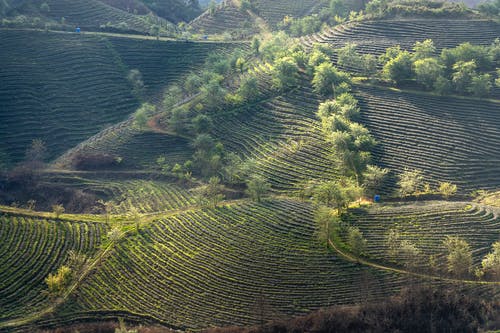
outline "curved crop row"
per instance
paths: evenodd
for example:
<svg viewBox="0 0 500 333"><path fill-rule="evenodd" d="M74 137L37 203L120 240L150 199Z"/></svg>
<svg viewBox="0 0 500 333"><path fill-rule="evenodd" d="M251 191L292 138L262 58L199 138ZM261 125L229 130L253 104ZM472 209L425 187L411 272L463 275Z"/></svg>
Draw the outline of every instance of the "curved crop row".
<svg viewBox="0 0 500 333"><path fill-rule="evenodd" d="M412 169L421 169L430 183L435 184L440 181L449 181L457 184L461 191L477 189L494 189L500 187L500 127L499 106L498 102L480 101L473 99L447 98L435 96L415 94L407 92L401 93L385 89L369 88L360 87L357 93L361 108L361 120L379 142L373 153L380 164L391 169L396 173L401 173L405 167Z"/></svg>
<svg viewBox="0 0 500 333"><path fill-rule="evenodd" d="M237 33L239 31L247 35L258 33L258 29L253 21L252 17L241 11L232 1L228 3L225 2L217 7L216 11L212 14L207 11L191 22L190 25L195 31L208 34L222 34L226 32L233 32Z"/></svg>
<svg viewBox="0 0 500 333"><path fill-rule="evenodd" d="M500 221L498 209L468 203L454 202L424 202L409 204L385 204L379 207L375 206L366 210L362 209L354 210L352 217L353 224L360 228L367 240L368 252L378 259L386 260L388 248L386 242L387 233L391 229L397 230L403 239L411 241L426 255L441 254L446 252L442 243L446 236L458 236L466 240L472 248L474 263L479 264L482 259L491 249L491 244L497 240L500 233ZM441 263L443 267L446 261L442 259Z"/></svg>
<svg viewBox="0 0 500 333"><path fill-rule="evenodd" d="M284 16L289 16L297 18L319 12L319 9L324 7L325 2L321 0L300 0L296 1L280 0L275 0L271 1L265 0L254 0L253 3L257 14L270 24L274 26L283 20Z"/></svg>
<svg viewBox="0 0 500 333"><path fill-rule="evenodd" d="M104 225L100 224L45 220L3 215L0 220L0 322L11 319L25 316L29 313L48 305L48 296L42 293L46 288L44 280L49 274L54 272L68 260L68 251L73 250L84 255L91 256L100 244L102 235L105 231Z"/></svg>
<svg viewBox="0 0 500 333"><path fill-rule="evenodd" d="M302 313L332 304L348 303L371 291L371 296L378 298L389 293L399 281L399 276L361 268L329 254L316 241L311 209L308 204L286 201L271 201L260 204L246 204L229 206L216 209L186 212L154 223L134 237L123 240L116 249L84 283L78 291L78 297L66 313L76 310L75 318L121 311L144 315L177 327L201 328L213 325L253 324L276 316ZM360 281L368 275L374 284L359 292Z"/></svg>
<svg viewBox="0 0 500 333"><path fill-rule="evenodd" d="M49 156L53 157L101 130L104 126L122 120L137 108L138 103L131 93L131 87L125 78L126 73L120 68L105 42L97 37L22 31L0 31L1 48L0 59L2 63L0 94L0 102L2 109L0 116L0 148L8 153L15 163L24 157L24 152L35 137L45 141L48 149Z"/></svg>
<svg viewBox="0 0 500 333"><path fill-rule="evenodd" d="M384 20L355 22L331 28L319 34L303 37L304 44L311 47L313 43L328 43L337 48L343 46L347 43L357 43L359 53L380 54L384 53L386 48L398 45L405 49L411 49L415 42L431 38L439 52L442 48L452 48L464 42L470 42L474 44L489 45L499 36L500 24L494 21L480 20L443 20L421 19L413 19L409 20Z"/></svg>
<svg viewBox="0 0 500 333"><path fill-rule="evenodd" d="M331 158L332 152L325 143L321 132L320 125L315 115L319 102L319 98L309 87L305 87L300 90L294 91L251 106L246 108L236 117L217 119L214 133L216 137L220 139L227 148L244 156L255 160L255 167L254 172L266 177L276 190L293 190L306 181L312 179L328 179L335 175L336 169Z"/></svg>

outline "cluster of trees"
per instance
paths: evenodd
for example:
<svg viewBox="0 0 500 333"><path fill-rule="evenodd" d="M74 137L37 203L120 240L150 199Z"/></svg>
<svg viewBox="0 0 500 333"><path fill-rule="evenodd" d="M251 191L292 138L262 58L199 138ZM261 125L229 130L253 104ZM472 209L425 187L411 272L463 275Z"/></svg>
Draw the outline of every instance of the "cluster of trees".
<svg viewBox="0 0 500 333"><path fill-rule="evenodd" d="M429 183L425 182L424 176L422 171L418 169L406 169L399 175L398 184L399 194L402 198L408 196L418 196L422 194L440 194L446 199L455 194L456 194L457 190L458 189L456 185L449 182L439 182L437 187L433 190Z"/></svg>
<svg viewBox="0 0 500 333"><path fill-rule="evenodd" d="M500 85L500 73L495 73L500 65L500 40L498 39L489 46L473 45L467 42L450 49L445 49L438 55L432 39L414 43L413 52L402 49L398 46L388 48L384 54L377 59L371 55L360 55L356 50L356 44L349 44L337 50L339 65L353 69L366 76L373 78L377 76L400 85L404 83L415 82L424 89L443 94L457 93L462 94L470 94L480 97L487 96L491 91L494 84ZM382 68L377 72L377 63Z"/></svg>
<svg viewBox="0 0 500 333"><path fill-rule="evenodd" d="M360 13L360 17L371 19L376 18L388 18L400 16L407 17L423 16L426 17L461 17L472 14L471 10L461 2L456 3L448 1L422 0L370 0L367 4L363 13Z"/></svg>

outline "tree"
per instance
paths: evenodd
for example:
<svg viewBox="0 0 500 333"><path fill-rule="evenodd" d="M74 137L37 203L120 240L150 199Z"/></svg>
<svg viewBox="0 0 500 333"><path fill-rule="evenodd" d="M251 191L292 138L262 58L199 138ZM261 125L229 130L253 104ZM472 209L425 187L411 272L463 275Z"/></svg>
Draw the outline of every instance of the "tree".
<svg viewBox="0 0 500 333"><path fill-rule="evenodd" d="M457 191L457 187L456 185L449 182L441 182L440 181L438 190L440 194L442 194L445 199L447 199L452 195L454 195Z"/></svg>
<svg viewBox="0 0 500 333"><path fill-rule="evenodd" d="M337 50L338 58L338 64L341 66L358 70L362 69L362 58L356 50L357 45L353 43L346 43L345 46Z"/></svg>
<svg viewBox="0 0 500 333"><path fill-rule="evenodd" d="M247 188L246 192L252 199L253 200L257 202L261 202L263 196L270 190L271 186L264 177L257 175L253 175L249 180L246 185L247 185Z"/></svg>
<svg viewBox="0 0 500 333"><path fill-rule="evenodd" d="M390 229L386 237L387 256L388 255L391 261L392 260L396 260L398 254L400 249L401 241L401 236L399 232L395 229Z"/></svg>
<svg viewBox="0 0 500 333"><path fill-rule="evenodd" d="M409 195L415 195L423 188L423 184L424 178L421 170L414 169L414 170L405 169L405 170L399 177L398 186L401 197Z"/></svg>
<svg viewBox="0 0 500 333"><path fill-rule="evenodd" d="M492 251L486 255L481 264L483 272L486 276L490 276L495 279L500 279L500 242L498 241L492 244Z"/></svg>
<svg viewBox="0 0 500 333"><path fill-rule="evenodd" d="M362 196L362 189L354 182L348 178L343 178L338 180L325 182L318 184L313 190L313 198L315 202L328 206L336 208L339 216L350 206L348 205Z"/></svg>
<svg viewBox="0 0 500 333"><path fill-rule="evenodd" d="M47 150L46 146L44 141L40 139L33 139L29 147L26 151L26 161L33 164L41 165L45 159L46 158Z"/></svg>
<svg viewBox="0 0 500 333"><path fill-rule="evenodd" d="M57 273L55 274L50 273L45 280L48 288L48 293L50 298L54 298L58 296L61 296L65 289L68 285L71 279L72 271L68 266L61 266L57 271Z"/></svg>
<svg viewBox="0 0 500 333"><path fill-rule="evenodd" d="M328 242L331 233L335 231L338 226L339 222L338 218L337 218L330 208L323 206L319 206L314 213L314 221L316 222L318 229L318 238L320 241L325 243L326 247L328 247Z"/></svg>
<svg viewBox="0 0 500 333"><path fill-rule="evenodd" d="M123 234L119 227L114 227L114 228L110 230L107 234L107 237L110 242L115 242L119 240L122 236Z"/></svg>
<svg viewBox="0 0 500 333"><path fill-rule="evenodd" d="M468 89L467 90L475 96L479 97L483 97L489 95L493 86L492 83L491 75L489 74L478 74L473 76Z"/></svg>
<svg viewBox="0 0 500 333"><path fill-rule="evenodd" d="M436 58L425 58L414 61L414 69L416 77L417 82L424 86L425 88L430 89L433 87L438 77L442 75L443 71L443 67Z"/></svg>
<svg viewBox="0 0 500 333"><path fill-rule="evenodd" d="M375 195L381 188L385 181L389 172L389 169L383 168L377 167L379 166L368 165L365 171L362 175L363 185L367 194L371 196Z"/></svg>
<svg viewBox="0 0 500 333"><path fill-rule="evenodd" d="M141 72L137 69L131 69L127 75L127 79L132 86L132 89L133 93L137 98L142 99L144 94L144 85L143 78Z"/></svg>
<svg viewBox="0 0 500 333"><path fill-rule="evenodd" d="M254 76L247 76L242 79L240 86L237 91L238 95L239 95L244 99L249 102L252 102L256 100L259 94L258 79Z"/></svg>
<svg viewBox="0 0 500 333"><path fill-rule="evenodd" d="M374 77L377 72L377 59L374 55L370 54L366 54L362 56L361 61L361 73L368 77Z"/></svg>
<svg viewBox="0 0 500 333"><path fill-rule="evenodd" d="M213 208L217 207L218 203L223 200L225 196L223 195L224 186L220 182L220 178L216 177L211 177L207 185L201 187L199 195L200 202L204 205L208 205Z"/></svg>
<svg viewBox="0 0 500 333"><path fill-rule="evenodd" d="M363 233L360 231L358 227L357 227L352 226L348 228L347 237L347 243L349 247L351 252L357 257L359 257L365 254L367 243L366 239L363 237Z"/></svg>
<svg viewBox="0 0 500 333"><path fill-rule="evenodd" d="M408 240L404 240L400 242L399 248L404 265L407 269L412 270L416 268L420 259L421 255L421 251L420 250L415 244Z"/></svg>
<svg viewBox="0 0 500 333"><path fill-rule="evenodd" d="M435 48L434 43L431 39L427 39L419 43L418 40L414 45L413 49L414 51L413 56L415 60L430 58L436 53L436 46Z"/></svg>
<svg viewBox="0 0 500 333"><path fill-rule="evenodd" d="M348 74L339 70L329 62L325 62L315 67L314 76L312 82L313 87L315 92L325 95L329 95L333 94L335 98L335 86L343 82L350 82L350 78Z"/></svg>
<svg viewBox="0 0 500 333"><path fill-rule="evenodd" d="M390 60L384 65L383 69L383 73L385 77L393 81L397 84L399 84L412 77L412 58L410 53L406 51L401 51L396 57Z"/></svg>
<svg viewBox="0 0 500 333"><path fill-rule="evenodd" d="M56 219L58 219L65 211L65 209L63 205L61 204L57 204L52 206L52 210Z"/></svg>
<svg viewBox="0 0 500 333"><path fill-rule="evenodd" d="M460 61L454 64L452 68L453 68L452 81L456 91L462 93L468 90L473 78L476 74L476 70L477 66L474 60L466 62Z"/></svg>
<svg viewBox="0 0 500 333"><path fill-rule="evenodd" d="M279 59L275 61L272 77L273 87L279 91L283 91L289 89L293 87L297 84L297 79L299 68L296 63L294 59L290 57L284 57Z"/></svg>
<svg viewBox="0 0 500 333"><path fill-rule="evenodd" d="M470 272L472 264L472 255L470 247L468 243L464 240L458 237L454 236L447 236L447 238L442 242L447 251L447 261L448 271L454 275L458 277L464 277Z"/></svg>
<svg viewBox="0 0 500 333"><path fill-rule="evenodd" d="M441 95L445 95L451 92L453 87L452 88L452 83L450 80L443 76L438 76L435 81L434 86L435 91Z"/></svg>
<svg viewBox="0 0 500 333"><path fill-rule="evenodd" d="M153 104L145 103L141 105L141 106L134 114L134 121L133 125L138 129L144 129L147 127L147 123L150 116L154 114L156 112L156 108Z"/></svg>
<svg viewBox="0 0 500 333"><path fill-rule="evenodd" d="M209 133L211 130L213 126L213 122L210 116L204 114L200 114L193 118L191 122L194 130L197 134Z"/></svg>
<svg viewBox="0 0 500 333"><path fill-rule="evenodd" d="M187 76L187 77L184 83L184 88L186 92L190 95L191 95L195 94L202 85L203 83L202 79L197 74L193 73L192 73Z"/></svg>

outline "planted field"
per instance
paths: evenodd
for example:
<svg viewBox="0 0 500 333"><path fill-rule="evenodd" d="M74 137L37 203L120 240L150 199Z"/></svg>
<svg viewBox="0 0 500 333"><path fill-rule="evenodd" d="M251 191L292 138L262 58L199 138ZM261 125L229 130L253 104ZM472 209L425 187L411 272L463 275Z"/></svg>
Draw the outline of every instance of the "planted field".
<svg viewBox="0 0 500 333"><path fill-rule="evenodd" d="M464 192L476 189L497 189L500 185L500 124L499 103L479 100L395 92L391 90L359 87L357 94L361 108L361 119L380 144L374 149L374 155L378 163L391 169L394 173L399 174L407 167L411 169L421 169L424 173L427 181L434 185L441 181L449 181L458 185L459 191Z"/></svg>
<svg viewBox="0 0 500 333"><path fill-rule="evenodd" d="M46 2L49 6L50 10L46 14L55 21L60 22L64 17L65 23L81 27L83 31L88 30L93 31L100 30L101 26L110 25L114 27L120 27L120 29L130 31L144 32L148 33L152 25L157 24L158 19L162 21L165 26L168 23L162 19L145 15L141 16L126 11L109 5L97 0L78 1L64 0L47 0Z"/></svg>
<svg viewBox="0 0 500 333"><path fill-rule="evenodd" d="M386 204L368 209L358 209L353 211L352 222L361 229L368 242L368 252L378 259L387 260L387 250L386 237L389 230L394 229L398 231L403 239L412 241L423 253L423 257L434 254L444 253L445 249L442 243L446 236L459 236L466 240L470 245L473 251L474 264L478 265L484 256L491 251L491 244L499 239L500 231L500 211L496 208L467 203L455 202L423 202L410 204ZM442 265L444 269L445 259L441 258Z"/></svg>
<svg viewBox="0 0 500 333"><path fill-rule="evenodd" d="M162 92L167 85L173 82L178 82L184 76L193 70L201 67L204 63L208 55L213 52L221 54L224 54L239 46L244 47L244 44L221 43L212 42L204 43L174 41L160 42L152 40L142 40L123 38L110 38L111 44L125 66L129 69L138 69L142 74L147 95L150 96Z"/></svg>
<svg viewBox="0 0 500 333"><path fill-rule="evenodd" d="M256 0L252 2L256 8L255 12L271 25L276 26L286 16L297 18L319 12L319 10L325 6L325 2L322 0L301 0L297 1L279 0L275 0L271 1L267 0Z"/></svg>
<svg viewBox="0 0 500 333"><path fill-rule="evenodd" d="M208 210L190 211L155 222L135 235L123 240L103 263L84 283L66 313L74 311L73 318L103 315L117 311L146 316L177 327L201 328L214 325L252 324L278 316L302 313L331 304L348 303L367 295L376 299L390 293L400 278L391 274L373 271L342 260L329 253L315 241L315 228L312 219L311 207L307 204L290 201L271 201L260 204L239 204ZM369 281L360 293L359 285L368 275Z"/></svg>
<svg viewBox="0 0 500 333"><path fill-rule="evenodd" d="M231 1L229 2L225 2L217 7L215 13L211 14L207 11L191 22L190 25L194 30L200 33L211 34L222 34L225 32L230 32L240 37L244 37L249 36L258 32L258 27L256 27L252 17L245 12L243 12Z"/></svg>
<svg viewBox="0 0 500 333"><path fill-rule="evenodd" d="M131 95L131 87L125 78L126 74L118 64L107 44L104 40L94 37L36 32L12 31L0 31L0 40L2 51L0 55L2 66L0 73L0 104L2 108L0 115L0 149L8 153L12 161L16 162L22 159L25 151L33 139L39 138L45 141L50 159L81 141L100 131L104 127L122 120L135 110L139 102Z"/></svg>
<svg viewBox="0 0 500 333"><path fill-rule="evenodd" d="M46 290L45 279L49 273L53 273L68 260L68 251L73 250L91 257L101 242L101 238L105 230L104 225L100 224L43 220L17 216L1 215L0 221L0 322L10 319L23 317L48 305L48 296L42 293Z"/></svg>
<svg viewBox="0 0 500 333"><path fill-rule="evenodd" d="M319 97L312 92L310 88L305 87L299 91L293 91L282 96L273 98L244 109L238 116L217 120L214 133L223 143L225 147L247 158L255 160L255 172L266 177L276 191L297 190L305 181L312 179L328 179L334 176L336 172L331 156L332 152L324 140L319 123L315 115L319 102Z"/></svg>
<svg viewBox="0 0 500 333"><path fill-rule="evenodd" d="M499 36L500 24L494 21L480 20L451 20L414 19L410 20L385 20L358 22L342 25L324 31L320 34L309 36L303 38L304 43L309 46L316 42L332 44L336 48L341 47L349 42L357 44L359 53L382 54L389 46L400 45L405 49L410 49L416 41L422 41L426 39L432 39L439 52L443 48L451 48L465 42L470 42L474 44L489 45Z"/></svg>

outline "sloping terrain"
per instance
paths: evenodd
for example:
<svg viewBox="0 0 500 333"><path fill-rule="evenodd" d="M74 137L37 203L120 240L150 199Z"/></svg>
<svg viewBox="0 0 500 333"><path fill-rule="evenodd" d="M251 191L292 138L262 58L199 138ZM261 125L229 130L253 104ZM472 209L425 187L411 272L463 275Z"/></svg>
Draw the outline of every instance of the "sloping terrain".
<svg viewBox="0 0 500 333"><path fill-rule="evenodd" d="M489 45L499 36L500 24L495 21L470 19L466 20L424 19L406 19L404 20L385 20L354 22L330 28L317 35L307 36L303 38L305 44L310 46L314 43L330 43L336 48L344 46L347 42L357 44L360 53L380 54L384 53L386 48L397 45L405 49L410 49L416 41L422 41L426 39L432 39L438 51L444 48L454 47L464 42L470 42L474 44Z"/></svg>
<svg viewBox="0 0 500 333"><path fill-rule="evenodd" d="M191 211L160 220L141 230L137 236L123 240L114 251L80 288L78 295L61 315L82 318L105 314L110 311L129 311L177 327L200 328L212 325L252 324L278 316L307 312L322 306L350 302L369 293L372 298L384 297L398 282L399 276L361 268L331 255L314 240L315 231L310 205L291 201L270 201L262 204L236 204L212 210ZM359 287L364 277L369 279L361 294Z"/></svg>
<svg viewBox="0 0 500 333"><path fill-rule="evenodd" d="M48 220L18 216L2 215L0 219L0 273L0 322L9 319L25 317L30 313L39 310L48 305L48 297L42 292L46 290L45 279L49 273L55 273L60 266L67 263L70 250L89 256L93 255L101 243L101 238L106 229L104 224L95 223L73 222L57 220Z"/></svg>
<svg viewBox="0 0 500 333"><path fill-rule="evenodd" d="M389 168L398 174L406 168L423 170L427 180L434 185L441 181L448 181L458 184L459 190L464 192L476 189L497 189L500 185L500 112L500 106L498 102L452 97L443 97L406 92L395 92L388 89L360 88L358 93L361 109L361 119L380 144L374 149L374 156L379 164Z"/></svg>
<svg viewBox="0 0 500 333"><path fill-rule="evenodd" d="M369 253L379 260L387 260L387 253L388 247L386 242L388 231L392 229L400 233L402 238L413 242L423 252L422 256L423 260L430 255L439 255L444 257L445 249L442 243L446 236L458 236L464 238L471 246L473 254L474 263L478 264L491 249L491 244L498 240L498 235L500 231L500 225L499 210L496 208L460 202L424 202L401 204L386 204L365 209L357 209L352 211L352 222L361 229L367 239ZM445 259L437 261L445 263ZM441 268L445 271L445 264Z"/></svg>
<svg viewBox="0 0 500 333"><path fill-rule="evenodd" d="M2 83L0 90L0 101L2 108L0 115L0 144L14 162L20 161L32 140L38 138L45 141L50 159L54 157L107 126L124 119L138 107L139 103L132 94L130 85L125 78L127 73L120 65L105 40L96 37L36 32L10 31L0 31L0 38L3 50L0 54L2 65L0 76Z"/></svg>
<svg viewBox="0 0 500 333"><path fill-rule="evenodd" d="M256 14L263 18L269 24L274 27L280 22L282 21L285 16L295 17L295 18L304 16L319 12L320 9L327 5L324 0L301 0L297 1L277 0L270 1L268 0L254 0L253 2Z"/></svg>

